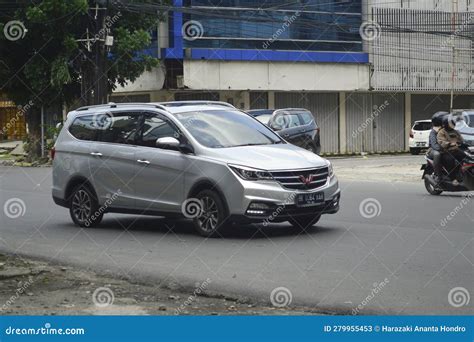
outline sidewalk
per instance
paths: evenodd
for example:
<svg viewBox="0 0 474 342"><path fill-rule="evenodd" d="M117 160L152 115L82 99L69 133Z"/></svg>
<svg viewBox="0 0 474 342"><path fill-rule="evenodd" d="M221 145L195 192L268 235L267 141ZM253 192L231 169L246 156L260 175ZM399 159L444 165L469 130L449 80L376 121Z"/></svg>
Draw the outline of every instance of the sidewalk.
<svg viewBox="0 0 474 342"><path fill-rule="evenodd" d="M281 309L244 300L239 300L211 294L206 292L205 283L197 284L195 289L181 289L178 283L173 283L173 279L169 279L169 283L163 286L135 283L128 279L120 279L116 277L98 274L88 270L49 264L41 261L17 256L8 256L0 254L0 314L5 315L308 315L313 313L295 308L287 308Z"/></svg>
<svg viewBox="0 0 474 342"><path fill-rule="evenodd" d="M333 164L335 172L338 178L344 180L386 182L420 182L422 174L420 170L421 166L424 162L423 155L416 156L406 155L398 156L377 156L357 157L330 159Z"/></svg>

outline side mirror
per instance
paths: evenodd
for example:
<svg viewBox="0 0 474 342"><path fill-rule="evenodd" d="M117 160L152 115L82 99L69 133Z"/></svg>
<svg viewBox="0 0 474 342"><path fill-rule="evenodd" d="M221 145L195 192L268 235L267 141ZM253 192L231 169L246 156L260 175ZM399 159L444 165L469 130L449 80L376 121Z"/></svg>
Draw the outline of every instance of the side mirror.
<svg viewBox="0 0 474 342"><path fill-rule="evenodd" d="M176 138L172 137L163 137L156 140L156 146L159 148L165 148L182 151L182 153L189 154L194 153L194 150L191 144L180 143Z"/></svg>
<svg viewBox="0 0 474 342"><path fill-rule="evenodd" d="M165 137L157 139L156 143L156 147L163 148L167 148L165 147L176 149L179 147L180 143L176 138L172 137Z"/></svg>
<svg viewBox="0 0 474 342"><path fill-rule="evenodd" d="M193 154L194 152L194 148L189 144L183 144L185 143L181 144L180 143L179 147L178 147L181 152L185 154Z"/></svg>

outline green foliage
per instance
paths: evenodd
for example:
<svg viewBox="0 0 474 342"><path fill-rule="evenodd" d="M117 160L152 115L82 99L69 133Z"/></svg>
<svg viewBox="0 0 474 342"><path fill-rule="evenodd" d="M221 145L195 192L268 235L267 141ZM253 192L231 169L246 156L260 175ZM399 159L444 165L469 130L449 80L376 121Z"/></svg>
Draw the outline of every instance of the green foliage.
<svg viewBox="0 0 474 342"><path fill-rule="evenodd" d="M13 20L20 20L27 30L25 36L19 40L11 41L0 35L0 79L7 81L0 90L17 103L26 103L32 99L36 106L69 103L77 100L81 94L81 83L87 70L93 70L95 66L93 57L86 47L86 43L77 40L87 38L86 30L89 26L90 33L95 24L94 19L96 0L45 0L39 1L17 0L17 10L0 10L1 31L5 22ZM104 68L107 72L108 92L112 91L117 83L123 85L128 82L136 80L144 71L158 65L158 60L141 52L149 46L151 39L149 32L156 28L158 15L142 14L114 9L111 0L106 23L111 35L114 36L114 45L110 48ZM105 35L105 30L96 38L103 39ZM104 44L97 40L91 44Z"/></svg>

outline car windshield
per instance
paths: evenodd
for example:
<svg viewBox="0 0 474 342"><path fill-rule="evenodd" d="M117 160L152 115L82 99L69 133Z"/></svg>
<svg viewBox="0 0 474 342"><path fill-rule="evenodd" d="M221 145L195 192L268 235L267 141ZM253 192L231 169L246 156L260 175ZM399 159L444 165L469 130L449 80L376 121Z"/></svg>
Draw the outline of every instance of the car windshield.
<svg viewBox="0 0 474 342"><path fill-rule="evenodd" d="M462 116L462 120L458 120L456 123L456 129L462 131L474 131L472 128L474 128L474 113L470 112L464 112Z"/></svg>
<svg viewBox="0 0 474 342"><path fill-rule="evenodd" d="M271 115L265 114L263 115L259 115L257 118L256 116L257 120L258 120L263 123L267 125L268 125L269 121L271 117Z"/></svg>
<svg viewBox="0 0 474 342"><path fill-rule="evenodd" d="M420 122L416 122L413 128L413 130L418 131L426 131L431 130L432 126L431 122L429 121L425 122L421 121Z"/></svg>
<svg viewBox="0 0 474 342"><path fill-rule="evenodd" d="M282 142L278 135L262 124L255 119L244 113L234 110L211 110L207 111L201 111L181 113L175 115L177 119L181 122L195 139L201 144L207 147L214 148L219 148L254 145L266 145L280 143Z"/></svg>
<svg viewBox="0 0 474 342"><path fill-rule="evenodd" d="M470 126L468 127L474 128L474 113L467 115L467 124Z"/></svg>

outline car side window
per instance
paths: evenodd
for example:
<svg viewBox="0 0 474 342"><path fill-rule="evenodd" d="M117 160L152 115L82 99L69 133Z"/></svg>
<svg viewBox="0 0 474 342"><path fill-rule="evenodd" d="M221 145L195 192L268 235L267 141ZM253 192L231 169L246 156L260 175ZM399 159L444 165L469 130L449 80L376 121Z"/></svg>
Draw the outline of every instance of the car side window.
<svg viewBox="0 0 474 342"><path fill-rule="evenodd" d="M112 113L108 112L103 114L97 114L96 119L99 133L98 134L98 141L104 142L135 145L137 142L139 129L140 113L136 112L118 112Z"/></svg>
<svg viewBox="0 0 474 342"><path fill-rule="evenodd" d="M303 112L301 113L300 114L301 120L303 125L306 125L312 122L314 119L313 115L309 112Z"/></svg>
<svg viewBox="0 0 474 342"><path fill-rule="evenodd" d="M97 128L95 124L94 117L93 115L89 115L85 116L81 116L75 119L69 128L69 132L76 138L80 140L91 141L96 141L97 137Z"/></svg>
<svg viewBox="0 0 474 342"><path fill-rule="evenodd" d="M155 115L145 115L143 125L141 131L141 138L137 143L142 146L152 147L156 147L156 141L161 138L170 137L175 138L181 141L182 137L176 128L167 120L159 116Z"/></svg>
<svg viewBox="0 0 474 342"><path fill-rule="evenodd" d="M301 124L299 117L297 113L284 113L280 114L277 114L274 119L272 124L272 128L277 129L284 129L296 127L300 126Z"/></svg>

